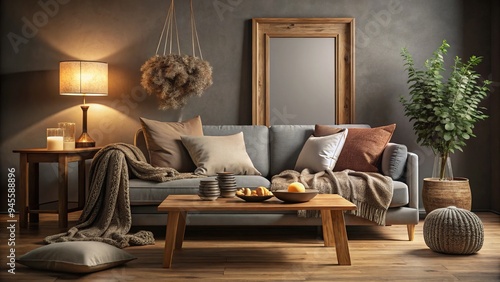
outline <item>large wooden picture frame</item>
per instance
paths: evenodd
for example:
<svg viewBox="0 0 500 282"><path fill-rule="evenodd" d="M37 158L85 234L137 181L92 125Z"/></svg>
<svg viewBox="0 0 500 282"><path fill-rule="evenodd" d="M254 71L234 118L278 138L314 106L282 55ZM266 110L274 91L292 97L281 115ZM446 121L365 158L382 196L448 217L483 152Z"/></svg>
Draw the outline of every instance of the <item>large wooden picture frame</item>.
<svg viewBox="0 0 500 282"><path fill-rule="evenodd" d="M272 126L270 115L270 75L270 39L275 38L334 38L335 46L333 51L335 59L332 63L334 70L334 85L333 94L335 103L332 107L333 119L336 124L354 123L355 84L354 61L354 18L255 18L251 21L253 26L252 49L253 53L252 74L252 124Z"/></svg>

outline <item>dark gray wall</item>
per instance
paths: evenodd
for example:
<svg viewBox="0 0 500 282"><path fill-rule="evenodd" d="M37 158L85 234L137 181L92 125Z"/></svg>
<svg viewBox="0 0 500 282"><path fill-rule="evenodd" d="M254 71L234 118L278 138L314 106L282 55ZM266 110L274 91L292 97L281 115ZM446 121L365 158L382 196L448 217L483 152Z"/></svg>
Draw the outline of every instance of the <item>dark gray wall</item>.
<svg viewBox="0 0 500 282"><path fill-rule="evenodd" d="M499 112L500 99L498 90L500 85L500 51L500 25L500 1L494 1L491 11L492 17L492 46L491 50L492 58L492 73L491 78L494 82L494 90L496 90L490 98L490 105L493 105L491 112L490 110L491 120L491 140L492 170L491 201L491 208L496 211L500 211L500 172L499 174L500 168L500 110Z"/></svg>
<svg viewBox="0 0 500 282"><path fill-rule="evenodd" d="M7 168L18 168L18 155L11 152L14 148L45 147L45 128L56 125L60 121L74 121L81 125L80 98L58 95L58 61L73 59L108 61L110 93L107 97L89 98L89 131L100 146L113 142L132 142L133 133L139 126L139 116L166 121L176 120L182 115L186 118L201 114L204 124L251 124L251 17L354 17L356 21L356 122L376 126L397 122L397 128L392 141L403 143L420 156L420 178L430 176L433 157L429 150L418 146L410 124L404 114L398 97L408 92L400 54L401 47L407 47L420 65L446 38L451 45L449 64L454 55L468 56L472 54L485 56L480 71L487 78L492 72L492 24L491 1L426 0L422 1L398 0L385 1L381 0L310 0L194 0L199 35L204 57L212 64L214 85L200 98L192 99L183 111L157 111L156 97L147 96L140 85L140 67L155 51L169 1L159 0L48 0L1 1L1 119L0 123L1 181L7 184ZM490 150L492 132L498 125L498 118L496 124L489 120L479 123L476 132L478 137L470 141L465 153L453 156L455 174L470 178L473 194L473 208L479 210L492 209L492 157ZM181 42L184 53L190 53L187 1L176 1L178 23L181 33ZM42 182L55 186L55 171L53 166L43 166ZM6 210L6 192L1 192L0 210ZM56 194L43 192L42 199L53 200ZM498 99L496 104L484 103L493 111L499 111Z"/></svg>

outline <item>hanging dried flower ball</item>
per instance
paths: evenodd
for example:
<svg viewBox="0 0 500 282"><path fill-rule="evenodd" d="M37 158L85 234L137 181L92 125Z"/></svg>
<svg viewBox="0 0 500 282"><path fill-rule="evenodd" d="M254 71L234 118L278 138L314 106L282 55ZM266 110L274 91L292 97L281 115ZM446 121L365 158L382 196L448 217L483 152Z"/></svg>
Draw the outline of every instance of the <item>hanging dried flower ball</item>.
<svg viewBox="0 0 500 282"><path fill-rule="evenodd" d="M179 109L186 105L188 98L195 96L201 96L206 89L212 85L212 68L208 62L197 57L182 55L169 54L164 56L156 55L152 57L143 64L141 68L142 74L141 84L150 95L156 95L159 100L159 109L163 110L170 109Z"/></svg>

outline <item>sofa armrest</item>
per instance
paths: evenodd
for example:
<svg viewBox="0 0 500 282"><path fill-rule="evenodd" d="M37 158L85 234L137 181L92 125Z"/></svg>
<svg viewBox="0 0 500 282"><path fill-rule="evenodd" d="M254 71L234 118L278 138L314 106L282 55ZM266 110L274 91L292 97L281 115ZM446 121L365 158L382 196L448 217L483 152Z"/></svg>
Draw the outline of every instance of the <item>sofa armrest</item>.
<svg viewBox="0 0 500 282"><path fill-rule="evenodd" d="M134 145L138 147L143 153L146 158L146 159L149 164L150 160L149 152L147 149L147 145L144 133L141 127L136 132L134 136Z"/></svg>
<svg viewBox="0 0 500 282"><path fill-rule="evenodd" d="M409 207L419 209L419 192L418 159L418 155L409 151L408 154L406 165L405 178L405 182L408 186L409 190Z"/></svg>

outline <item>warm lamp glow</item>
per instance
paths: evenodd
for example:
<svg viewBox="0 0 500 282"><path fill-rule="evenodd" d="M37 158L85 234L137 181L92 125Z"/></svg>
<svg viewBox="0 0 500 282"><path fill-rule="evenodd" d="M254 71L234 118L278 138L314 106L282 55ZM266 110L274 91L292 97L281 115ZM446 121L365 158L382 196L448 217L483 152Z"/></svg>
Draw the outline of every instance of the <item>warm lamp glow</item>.
<svg viewBox="0 0 500 282"><path fill-rule="evenodd" d="M64 61L60 63L60 95L84 96L84 105L81 106L83 114L82 134L75 143L76 148L95 147L95 141L87 134L87 113L89 106L85 104L85 96L108 96L108 64L103 62L87 61Z"/></svg>
<svg viewBox="0 0 500 282"><path fill-rule="evenodd" d="M108 96L108 63L89 61L64 61L60 63L60 94L63 95L88 96Z"/></svg>

